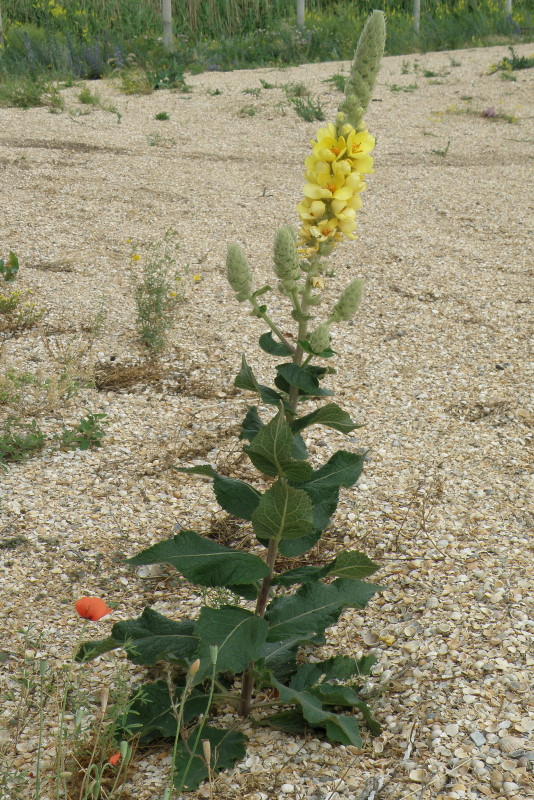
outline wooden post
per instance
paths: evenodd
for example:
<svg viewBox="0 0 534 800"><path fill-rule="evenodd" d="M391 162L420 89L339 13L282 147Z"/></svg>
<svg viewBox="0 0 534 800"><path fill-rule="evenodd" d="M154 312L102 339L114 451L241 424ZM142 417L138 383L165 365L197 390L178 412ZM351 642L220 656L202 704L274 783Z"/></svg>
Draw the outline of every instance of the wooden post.
<svg viewBox="0 0 534 800"><path fill-rule="evenodd" d="M512 0L505 0L505 12L507 17L510 17L512 13Z"/></svg>
<svg viewBox="0 0 534 800"><path fill-rule="evenodd" d="M163 33L163 47L167 52L171 52L173 48L172 21L172 9L171 0L162 0L162 11Z"/></svg>
<svg viewBox="0 0 534 800"><path fill-rule="evenodd" d="M297 26L303 29L304 25L305 0L297 0L296 8L297 18Z"/></svg>
<svg viewBox="0 0 534 800"><path fill-rule="evenodd" d="M414 0L413 5L413 28L416 34L419 34L420 26L420 0Z"/></svg>

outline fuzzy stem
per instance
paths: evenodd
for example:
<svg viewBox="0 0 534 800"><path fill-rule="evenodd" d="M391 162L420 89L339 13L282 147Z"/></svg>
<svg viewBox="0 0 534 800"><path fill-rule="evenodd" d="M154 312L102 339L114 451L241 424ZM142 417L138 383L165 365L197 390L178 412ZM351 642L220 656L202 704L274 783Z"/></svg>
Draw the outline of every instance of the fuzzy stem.
<svg viewBox="0 0 534 800"><path fill-rule="evenodd" d="M257 600L255 612L256 616L263 618L266 608L278 550L279 539L272 538L269 543L266 561L269 571L268 575L264 578L262 584ZM242 717L248 717L250 712L252 691L254 686L254 661L251 660L243 676L243 681L240 701L238 712Z"/></svg>
<svg viewBox="0 0 534 800"><path fill-rule="evenodd" d="M249 299L257 316L261 317L272 331L289 350L291 353L295 353L296 349L287 339L275 323L270 318L265 311L261 311L260 306L255 298L251 297Z"/></svg>
<svg viewBox="0 0 534 800"><path fill-rule="evenodd" d="M312 280L319 270L320 264L317 256L313 256L310 260L310 268L306 282L300 306L300 311L302 316L298 326L297 340L302 340L306 338L308 324L307 313L309 305L309 300L313 290L313 284ZM298 403L298 388L291 385L289 393L289 401L292 417L295 417ZM298 343L294 350L292 363L301 366L304 354L304 351Z"/></svg>

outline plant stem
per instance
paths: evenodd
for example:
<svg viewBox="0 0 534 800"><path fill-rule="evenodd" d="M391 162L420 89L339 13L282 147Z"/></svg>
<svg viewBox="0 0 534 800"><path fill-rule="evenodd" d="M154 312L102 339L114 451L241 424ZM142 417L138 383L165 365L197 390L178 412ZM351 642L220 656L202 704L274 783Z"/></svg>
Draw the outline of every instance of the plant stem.
<svg viewBox="0 0 534 800"><path fill-rule="evenodd" d="M275 323L270 318L266 312L261 310L260 306L255 298L250 298L250 301L257 315L264 320L267 325L280 340L292 353L296 352L295 346L290 343Z"/></svg>
<svg viewBox="0 0 534 800"><path fill-rule="evenodd" d="M312 279L315 275L319 266L317 256L310 260L310 267L300 307L302 317L298 325L297 340L301 340L306 339L308 322L307 315L309 301L313 288ZM298 387L291 385L289 393L289 401L292 417L296 416L296 412L298 401ZM300 344L294 349L292 363L301 366L304 352Z"/></svg>
<svg viewBox="0 0 534 800"><path fill-rule="evenodd" d="M257 600L255 612L256 616L263 618L267 604L279 543L278 539L272 538L269 543L266 561L269 571L268 575L264 578L262 584ZM254 686L254 661L251 660L246 671L244 673L240 702L238 712L242 717L248 717L250 713L252 691Z"/></svg>

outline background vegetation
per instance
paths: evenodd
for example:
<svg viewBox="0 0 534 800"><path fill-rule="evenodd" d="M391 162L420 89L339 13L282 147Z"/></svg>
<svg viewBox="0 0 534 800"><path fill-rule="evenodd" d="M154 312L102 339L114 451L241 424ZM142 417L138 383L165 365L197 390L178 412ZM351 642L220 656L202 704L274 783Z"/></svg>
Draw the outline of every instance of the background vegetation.
<svg viewBox="0 0 534 800"><path fill-rule="evenodd" d="M0 48L0 81L24 80L34 82L56 80L94 79L135 66L148 70L154 88L178 85L184 71L221 70L352 58L354 42L370 10L377 7L386 11L388 22L387 54L396 54L529 40L533 32L532 12L526 0L516 3L511 16L505 14L504 0L422 0L420 34L413 32L412 0L362 0L357 4L344 0L308 0L304 29L296 26L295 0L187 0L173 3L175 50L171 57L163 51L161 40L161 3L157 0L2 0L3 44Z"/></svg>

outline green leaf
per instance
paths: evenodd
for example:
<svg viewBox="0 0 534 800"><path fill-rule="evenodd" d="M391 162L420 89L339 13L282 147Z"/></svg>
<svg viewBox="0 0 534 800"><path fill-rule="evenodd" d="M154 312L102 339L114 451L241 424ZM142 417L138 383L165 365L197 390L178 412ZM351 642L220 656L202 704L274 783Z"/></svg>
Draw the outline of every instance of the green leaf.
<svg viewBox="0 0 534 800"><path fill-rule="evenodd" d="M274 598L267 608L265 618L269 625L268 641L281 641L294 636L307 637L316 634L320 634L337 620L344 607L364 607L368 601L381 587L371 584L349 579L337 579L332 584L314 583L305 584L293 595Z"/></svg>
<svg viewBox="0 0 534 800"><path fill-rule="evenodd" d="M313 424L321 424L347 434L357 428L362 426L353 422L348 413L344 411L335 403L329 403L324 406L309 414L297 419L291 423L291 430L296 433Z"/></svg>
<svg viewBox="0 0 534 800"><path fill-rule="evenodd" d="M136 735L140 735L140 744L145 745L159 738L174 738L176 731L177 720L174 712L167 681L161 680L156 682L144 684L133 693L133 700L128 711L120 720L120 729L126 731L130 728ZM186 725L193 719L206 712L209 701L209 694L197 689L193 689L185 701L183 713L183 721ZM179 705L184 686L174 686L174 701L175 707Z"/></svg>
<svg viewBox="0 0 534 800"><path fill-rule="evenodd" d="M280 730L287 733L296 735L304 733L309 726L306 722L301 711L297 709L293 709L274 714L261 719L256 723L260 726L268 726L276 730Z"/></svg>
<svg viewBox="0 0 534 800"><path fill-rule="evenodd" d="M291 453L292 458L299 460L304 460L308 458L308 453L306 445L302 437L298 434L293 436L293 441Z"/></svg>
<svg viewBox="0 0 534 800"><path fill-rule="evenodd" d="M223 606L217 609L204 606L196 625L196 631L201 640L198 656L202 659L209 658L209 645L218 645L217 672L230 671L236 673L242 671L248 664L250 660L254 660L260 653L267 636L268 627L266 621L245 609L232 606ZM202 674L205 674L201 667Z"/></svg>
<svg viewBox="0 0 534 800"><path fill-rule="evenodd" d="M193 791L197 789L201 782L208 777L208 769L203 758L202 740L208 740L211 745L211 753L210 768L212 773L231 768L238 761L243 759L246 754L246 736L239 732L212 727L205 725L198 736L199 728L197 727L190 731L188 736L187 745L181 740L178 746L174 763L175 772L174 783L175 787L179 788L185 775L184 791ZM188 770L191 752L194 754Z"/></svg>
<svg viewBox="0 0 534 800"><path fill-rule="evenodd" d="M118 622L112 627L112 638L124 647L130 660L135 664L152 666L159 661L174 661L187 664L190 658L197 649L199 641L195 634L195 623L191 621L177 621L171 620L147 607L139 618Z"/></svg>
<svg viewBox="0 0 534 800"><path fill-rule="evenodd" d="M280 541L279 551L280 555L289 558L296 557L309 550L315 545L320 538L322 531L315 528L312 533L297 539L288 539Z"/></svg>
<svg viewBox="0 0 534 800"><path fill-rule="evenodd" d="M331 714L326 723L326 734L331 741L338 742L345 745L352 745L359 748L363 746L357 719L353 716L349 715L335 714Z"/></svg>
<svg viewBox="0 0 534 800"><path fill-rule="evenodd" d="M297 583L303 584L317 581L326 574L325 567L310 566L303 566L288 570L274 577L271 583L272 585L289 586L293 585Z"/></svg>
<svg viewBox="0 0 534 800"><path fill-rule="evenodd" d="M283 641L284 642L265 642L258 657L257 663L261 660L265 668L272 672L277 679L283 681L287 681L294 673L297 670L296 657L298 651L300 639L296 638Z"/></svg>
<svg viewBox="0 0 534 800"><path fill-rule="evenodd" d="M285 417L282 405L280 405L279 411L257 434L250 445L243 448L256 468L266 475L275 477L284 476L294 481L305 480L312 476L312 467L306 462L295 461L291 457L293 442L293 435Z"/></svg>
<svg viewBox="0 0 534 800"><path fill-rule="evenodd" d="M265 426L259 415L256 406L251 406L248 410L242 422L242 430L239 439L247 439L250 443L259 431Z"/></svg>
<svg viewBox="0 0 534 800"><path fill-rule="evenodd" d="M336 557L328 566L328 570L326 574L333 575L344 578L363 578L375 573L380 567L376 564L363 553L356 551L342 551Z"/></svg>
<svg viewBox="0 0 534 800"><path fill-rule="evenodd" d="M308 690L325 705L354 707L360 702L360 698L353 688L347 686L328 683L320 683Z"/></svg>
<svg viewBox="0 0 534 800"><path fill-rule="evenodd" d="M150 547L129 560L129 564L140 565L159 563L168 563L175 567L186 579L195 584L212 587L254 583L268 574L268 569L264 561L257 556L225 547L190 530L183 530L178 535Z"/></svg>
<svg viewBox="0 0 534 800"><path fill-rule="evenodd" d="M323 389L319 386L318 381L306 368L291 363L278 365L276 368L278 375L290 385L297 387L300 391L309 396L329 396L335 393L330 390Z"/></svg>
<svg viewBox="0 0 534 800"><path fill-rule="evenodd" d="M85 642L81 644L75 655L75 660L78 662L91 660L105 653L109 652L122 646L122 642L117 640L112 637L108 637L100 640Z"/></svg>
<svg viewBox="0 0 534 800"><path fill-rule="evenodd" d="M234 381L235 387L251 391L259 392L259 386L251 368L249 366L244 355L242 355L242 361L240 370Z"/></svg>
<svg viewBox="0 0 534 800"><path fill-rule="evenodd" d="M345 656L336 656L320 662L306 662L300 666L291 679L290 686L298 690L310 689L321 681L320 685L326 685L322 682L336 680L346 681L356 675L360 677L370 673L366 669L371 667L376 662L376 658L372 656L358 660ZM371 664L366 662L370 658ZM355 698L359 701L357 694Z"/></svg>
<svg viewBox="0 0 534 800"><path fill-rule="evenodd" d="M194 467L184 468L172 468L176 471L188 474L197 474L213 478L213 485L215 496L220 506L228 513L241 519L250 520L253 512L260 501L261 493L249 484L219 474L209 465L199 465Z"/></svg>
<svg viewBox="0 0 534 800"><path fill-rule="evenodd" d="M308 354L312 355L317 358L329 358L333 357L336 353L329 347L325 348L324 350L319 353L315 353L310 344L307 340L298 340L298 343L304 351Z"/></svg>
<svg viewBox="0 0 534 800"><path fill-rule="evenodd" d="M357 454L342 450L335 453L322 467L313 472L312 476L304 482L295 483L296 487L307 491L315 502L321 502L324 498L321 489L337 489L342 486L348 488L355 484L363 469L365 454Z"/></svg>
<svg viewBox="0 0 534 800"><path fill-rule="evenodd" d="M292 488L285 480L278 479L272 487L263 494L259 503L252 516L252 521L254 532L259 539L293 539L301 537L311 532L313 528L312 506L310 498L304 491Z"/></svg>
<svg viewBox="0 0 534 800"><path fill-rule="evenodd" d="M272 332L268 331L259 337L259 344L262 350L270 355L283 356L291 355L292 351L283 342L275 340L272 336Z"/></svg>

